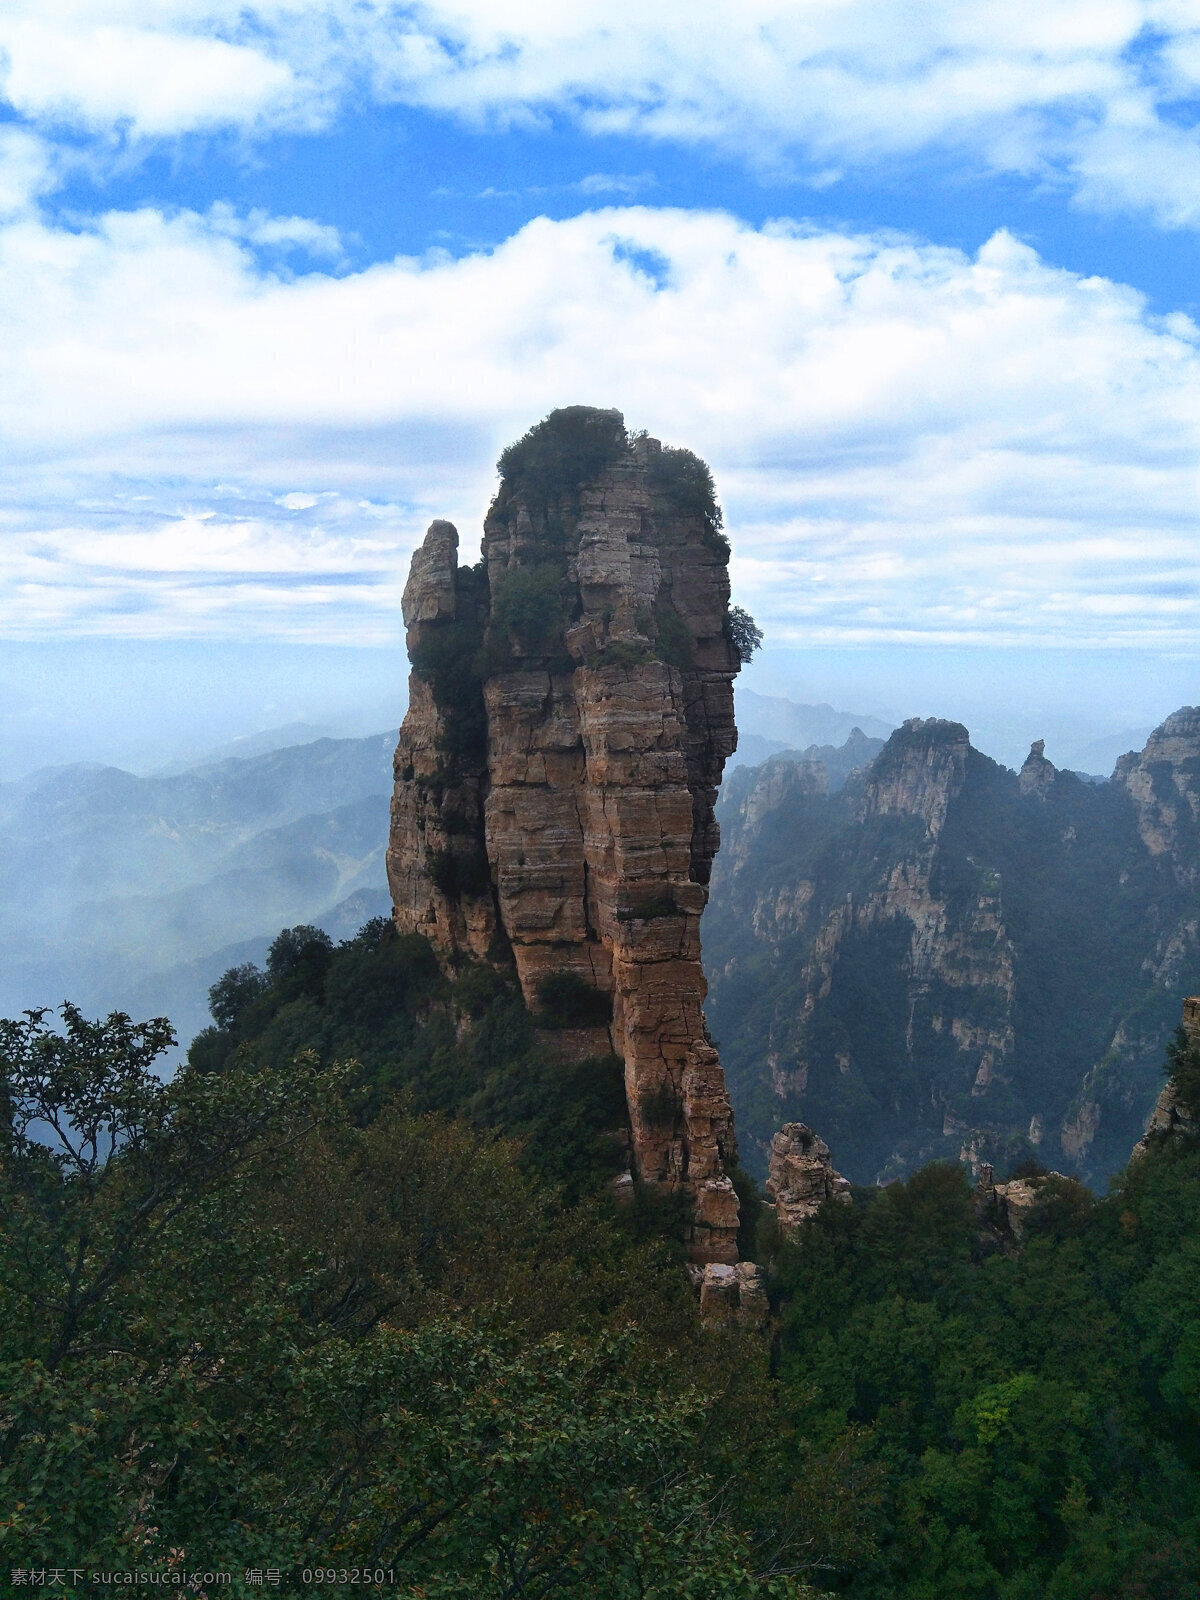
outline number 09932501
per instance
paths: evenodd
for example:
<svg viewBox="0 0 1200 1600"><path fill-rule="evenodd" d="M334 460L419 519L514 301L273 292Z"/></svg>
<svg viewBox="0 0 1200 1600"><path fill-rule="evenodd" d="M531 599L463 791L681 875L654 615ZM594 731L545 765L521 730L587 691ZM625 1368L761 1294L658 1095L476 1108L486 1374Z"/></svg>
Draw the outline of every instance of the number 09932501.
<svg viewBox="0 0 1200 1600"><path fill-rule="evenodd" d="M391 1585L395 1583L394 1569L378 1567L315 1567L302 1569L301 1580L304 1584L323 1585Z"/></svg>

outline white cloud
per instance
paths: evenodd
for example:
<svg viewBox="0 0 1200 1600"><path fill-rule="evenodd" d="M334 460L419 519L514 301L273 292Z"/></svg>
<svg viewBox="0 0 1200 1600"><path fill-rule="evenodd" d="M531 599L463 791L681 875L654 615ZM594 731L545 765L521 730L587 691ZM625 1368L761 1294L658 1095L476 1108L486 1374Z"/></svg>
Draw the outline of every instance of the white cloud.
<svg viewBox="0 0 1200 1600"><path fill-rule="evenodd" d="M0 127L0 219L8 219L31 210L40 196L55 185L53 152L44 141L17 127Z"/></svg>
<svg viewBox="0 0 1200 1600"><path fill-rule="evenodd" d="M273 276L212 217L114 212L89 233L58 230L27 216L0 230L0 342L7 356L0 399L0 590L10 631L203 632L355 641L396 637L407 554L432 514L458 520L468 549L477 536L499 448L556 404L620 405L630 423L697 450L714 465L733 537L735 586L777 643L910 639L1127 645L1195 651L1200 593L1197 494L1200 453L1200 336L1187 318L1153 319L1131 289L1049 268L1028 248L1000 233L973 258L913 241L741 225L727 216L631 207L530 224L490 254L394 261L348 276ZM666 262L665 288L637 269L631 250Z"/></svg>
<svg viewBox="0 0 1200 1600"><path fill-rule="evenodd" d="M66 4L48 12L45 6L17 2L0 18L0 48L8 62L0 80L10 105L30 119L67 122L98 130L128 122L139 135L158 136L277 116L294 105L297 86L290 66L257 49L209 35L202 17L196 30L180 26L186 19L185 7L162 7L164 26L144 26L154 7L142 8L140 22L125 4Z"/></svg>
<svg viewBox="0 0 1200 1600"><path fill-rule="evenodd" d="M329 260L336 263L344 259L342 241L337 229L299 216L276 217L257 207L242 216L227 202L218 202L211 207L206 219L208 225L213 231L233 239L243 239L261 248L280 250L299 249L312 258Z"/></svg>
<svg viewBox="0 0 1200 1600"><path fill-rule="evenodd" d="M794 164L820 187L841 170L936 151L960 161L1068 185L1091 207L1149 212L1169 226L1200 223L1200 135L1195 107L1200 83L1200 21L1191 0L872 0L697 0L583 0L555 8L539 0L425 0L254 0L9 0L0 19L0 90L26 118L102 131L117 125L149 138L220 127L316 126L365 93L464 118L536 125L553 114L572 116L586 129L712 146L765 165Z"/></svg>

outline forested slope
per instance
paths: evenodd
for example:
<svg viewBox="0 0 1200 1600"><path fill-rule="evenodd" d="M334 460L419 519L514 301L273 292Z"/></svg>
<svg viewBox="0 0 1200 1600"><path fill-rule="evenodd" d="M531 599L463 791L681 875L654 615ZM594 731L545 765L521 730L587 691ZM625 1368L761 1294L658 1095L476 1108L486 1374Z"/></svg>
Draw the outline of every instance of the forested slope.
<svg viewBox="0 0 1200 1600"><path fill-rule="evenodd" d="M622 1100L611 1062L556 1069L517 993L480 966L444 976L426 945L376 922L339 947L305 927L280 934L263 969L235 968L213 988L214 1026L170 1085L152 1075L168 1026L41 1016L0 1025L5 1112L0 1201L0 1551L16 1570L230 1569L247 1595L246 1569L278 1569L283 1592L302 1592L304 1571L370 1567L366 1590L428 1596L779 1597L815 1592L879 1600L1195 1600L1200 1593L1200 1148L1189 1131L1158 1137L1104 1200L1068 1180L1046 1179L1020 1238L995 1224L959 1166L943 1163L825 1209L785 1245L743 1179L744 1217L760 1221L754 1253L771 1268L772 1318L766 1329L701 1323L683 1269L679 1210L641 1193L618 1209L608 1189ZM1171 1064L1184 1103L1200 1101L1200 1053L1179 1036ZM52 1154L32 1136L57 1119L74 1153Z"/></svg>

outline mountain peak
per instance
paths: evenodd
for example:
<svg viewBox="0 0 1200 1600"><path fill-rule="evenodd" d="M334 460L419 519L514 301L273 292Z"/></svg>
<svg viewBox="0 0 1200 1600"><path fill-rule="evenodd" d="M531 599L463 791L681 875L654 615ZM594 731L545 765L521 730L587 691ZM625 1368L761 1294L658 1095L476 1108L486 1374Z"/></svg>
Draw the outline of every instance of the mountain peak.
<svg viewBox="0 0 1200 1600"><path fill-rule="evenodd" d="M960 723L934 718L909 718L893 733L872 765L867 769L863 809L863 818L891 814L906 814L922 818L932 838L939 836L949 806L960 790L965 777L970 741L967 729Z"/></svg>

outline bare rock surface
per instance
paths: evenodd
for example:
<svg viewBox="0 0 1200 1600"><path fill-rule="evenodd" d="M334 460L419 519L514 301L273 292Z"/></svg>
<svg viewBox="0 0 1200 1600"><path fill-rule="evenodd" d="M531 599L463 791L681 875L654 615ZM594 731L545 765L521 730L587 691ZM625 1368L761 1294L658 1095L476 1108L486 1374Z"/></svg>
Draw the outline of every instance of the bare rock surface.
<svg viewBox="0 0 1200 1600"><path fill-rule="evenodd" d="M1028 756L1018 776L1019 792L1023 795L1034 795L1044 801L1052 789L1058 774L1054 766L1044 755L1045 741L1040 739L1033 742Z"/></svg>
<svg viewBox="0 0 1200 1600"><path fill-rule="evenodd" d="M448 961L467 955L515 965L526 1000L537 1011L551 982L574 981L581 1009L571 1048L577 1058L612 1050L624 1060L634 1176L658 1188L687 1191L693 1203L691 1251L696 1261L735 1262L738 1204L724 1165L734 1154L732 1115L721 1065L705 1024L699 929L719 834L713 811L724 762L736 746L732 683L741 663L730 633L728 557L706 467L688 452L665 450L653 438L627 438L620 415L574 408L549 418L502 457L502 484L485 522L482 563L460 567L454 527L435 521L414 559L403 601L412 673L409 711L399 737L388 863L397 927L425 934Z"/></svg>
<svg viewBox="0 0 1200 1600"><path fill-rule="evenodd" d="M702 1321L711 1324L737 1323L753 1329L761 1328L768 1321L769 1309L766 1272L762 1267L750 1262L738 1262L734 1264L714 1263L689 1268L698 1294Z"/></svg>
<svg viewBox="0 0 1200 1600"><path fill-rule="evenodd" d="M806 1124L793 1122L785 1124L773 1138L765 1194L774 1205L780 1227L785 1236L792 1234L828 1200L850 1202L850 1183L834 1169L829 1146Z"/></svg>

